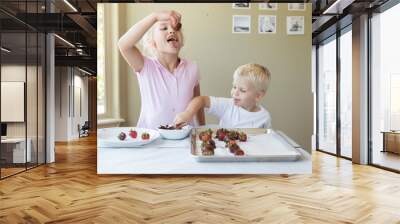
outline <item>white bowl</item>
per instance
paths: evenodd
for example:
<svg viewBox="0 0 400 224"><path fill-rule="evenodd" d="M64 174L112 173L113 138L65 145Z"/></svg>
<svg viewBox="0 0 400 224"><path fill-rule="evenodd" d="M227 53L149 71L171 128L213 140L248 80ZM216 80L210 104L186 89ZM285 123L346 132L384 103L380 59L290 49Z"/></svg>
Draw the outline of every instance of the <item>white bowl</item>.
<svg viewBox="0 0 400 224"><path fill-rule="evenodd" d="M182 129L175 129L171 130L167 129L162 129L158 128L158 130L160 134L163 138L168 139L175 140L182 139L186 138L189 134L192 128L190 125L185 125L187 126L182 127Z"/></svg>

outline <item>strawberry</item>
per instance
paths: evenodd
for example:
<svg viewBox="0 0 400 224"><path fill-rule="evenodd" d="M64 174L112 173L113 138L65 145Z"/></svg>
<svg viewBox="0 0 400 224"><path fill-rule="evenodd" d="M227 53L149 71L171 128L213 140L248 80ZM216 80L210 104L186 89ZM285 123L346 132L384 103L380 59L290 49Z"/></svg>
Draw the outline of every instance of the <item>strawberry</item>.
<svg viewBox="0 0 400 224"><path fill-rule="evenodd" d="M131 129L129 132L129 136L134 139L137 138L137 131Z"/></svg>
<svg viewBox="0 0 400 224"><path fill-rule="evenodd" d="M118 138L122 141L126 139L126 134L123 132L121 132L118 136Z"/></svg>
<svg viewBox="0 0 400 224"><path fill-rule="evenodd" d="M143 134L142 132L141 138L144 140L149 140L150 138L150 134L146 132L144 132Z"/></svg>
<svg viewBox="0 0 400 224"><path fill-rule="evenodd" d="M239 140L242 142L246 142L247 140L247 136L244 132L240 132L239 135Z"/></svg>
<svg viewBox="0 0 400 224"><path fill-rule="evenodd" d="M226 135L226 133L224 132L219 132L217 137L219 141L224 141L224 139Z"/></svg>
<svg viewBox="0 0 400 224"><path fill-rule="evenodd" d="M206 142L210 140L211 138L209 134L204 134L201 136L201 140L204 142Z"/></svg>
<svg viewBox="0 0 400 224"><path fill-rule="evenodd" d="M238 149L233 153L237 156L243 156L244 155L244 151L240 149Z"/></svg>

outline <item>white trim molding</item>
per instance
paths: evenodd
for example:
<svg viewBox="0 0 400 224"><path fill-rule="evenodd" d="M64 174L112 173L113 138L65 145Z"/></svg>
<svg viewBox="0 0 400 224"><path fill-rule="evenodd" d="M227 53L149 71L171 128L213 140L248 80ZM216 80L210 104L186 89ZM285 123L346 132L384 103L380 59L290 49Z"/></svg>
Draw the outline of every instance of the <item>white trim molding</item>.
<svg viewBox="0 0 400 224"><path fill-rule="evenodd" d="M99 129L102 128L112 127L116 127L120 126L121 123L125 122L125 120L121 118L109 118L107 119L102 119L98 120L97 125Z"/></svg>

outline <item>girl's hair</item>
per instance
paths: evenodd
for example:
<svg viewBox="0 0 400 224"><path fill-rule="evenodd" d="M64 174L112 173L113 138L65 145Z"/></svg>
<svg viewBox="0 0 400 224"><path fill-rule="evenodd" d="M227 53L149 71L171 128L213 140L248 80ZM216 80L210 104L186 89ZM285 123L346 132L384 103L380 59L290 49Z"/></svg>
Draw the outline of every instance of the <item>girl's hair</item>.
<svg viewBox="0 0 400 224"><path fill-rule="evenodd" d="M143 49L143 54L149 57L154 57L156 54L156 50L152 45L153 38L155 26L155 24L153 24L150 28L144 35L141 42Z"/></svg>
<svg viewBox="0 0 400 224"><path fill-rule="evenodd" d="M263 66L262 65L249 63L249 64L242 65L238 67L235 71L233 76L235 81L236 80L240 78L243 78L253 83L257 91L262 91L266 92L270 82L271 78L271 74L267 68Z"/></svg>
<svg viewBox="0 0 400 224"><path fill-rule="evenodd" d="M144 35L142 38L141 42L143 49L143 54L149 57L155 57L157 52L157 51L152 45L153 40L154 42L154 31L156 28L156 23L150 27L150 28ZM182 29L182 27L180 30L182 34L182 44L184 41Z"/></svg>

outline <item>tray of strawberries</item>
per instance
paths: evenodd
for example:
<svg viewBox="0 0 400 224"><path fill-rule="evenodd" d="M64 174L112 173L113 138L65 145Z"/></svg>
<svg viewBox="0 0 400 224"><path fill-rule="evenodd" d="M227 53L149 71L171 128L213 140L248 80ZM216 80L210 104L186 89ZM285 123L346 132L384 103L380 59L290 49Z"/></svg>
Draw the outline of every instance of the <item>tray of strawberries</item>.
<svg viewBox="0 0 400 224"><path fill-rule="evenodd" d="M295 148L282 136L271 129L245 129L203 128L193 128L191 134L191 154L198 162L237 162L241 161L246 162L283 161L293 161L298 160L301 156L300 152Z"/></svg>

